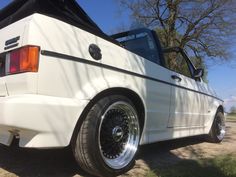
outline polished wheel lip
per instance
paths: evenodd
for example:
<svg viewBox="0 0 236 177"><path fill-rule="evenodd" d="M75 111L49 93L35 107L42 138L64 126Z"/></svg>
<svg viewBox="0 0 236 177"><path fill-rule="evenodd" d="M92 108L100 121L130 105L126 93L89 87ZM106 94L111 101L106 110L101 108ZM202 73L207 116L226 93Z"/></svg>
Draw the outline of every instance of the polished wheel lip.
<svg viewBox="0 0 236 177"><path fill-rule="evenodd" d="M99 127L98 137L98 141L100 153L104 161L110 168L119 170L125 167L131 162L135 155L138 148L140 136L140 129L138 117L136 112L132 106L126 102L122 101L117 101L109 106L106 110L104 114L102 115L101 120ZM117 158L113 159L107 158L103 153L100 140L100 135L102 124L108 111L112 110L113 109L120 109L126 113L128 117L129 127L129 134L127 142L123 151Z"/></svg>
<svg viewBox="0 0 236 177"><path fill-rule="evenodd" d="M217 133L217 137L219 140L223 140L226 133L226 131L225 120L223 119L219 116L216 118L216 125Z"/></svg>

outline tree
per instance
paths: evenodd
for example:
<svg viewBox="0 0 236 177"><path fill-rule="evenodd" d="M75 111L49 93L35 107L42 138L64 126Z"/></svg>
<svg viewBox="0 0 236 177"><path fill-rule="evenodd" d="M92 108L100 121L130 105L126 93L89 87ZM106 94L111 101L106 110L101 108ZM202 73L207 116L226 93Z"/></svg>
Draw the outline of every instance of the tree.
<svg viewBox="0 0 236 177"><path fill-rule="evenodd" d="M117 0L123 7L127 8L131 11L134 21L144 24L144 25L153 29L157 29L161 37L162 45L165 47L170 47L177 46L185 49L195 57L201 60L207 56L211 58L218 57L222 59L227 59L230 53L229 52L230 39L234 34L236 26L236 0L127 0Z"/></svg>
<svg viewBox="0 0 236 177"><path fill-rule="evenodd" d="M236 114L236 107L234 106L233 105L230 109L230 114Z"/></svg>

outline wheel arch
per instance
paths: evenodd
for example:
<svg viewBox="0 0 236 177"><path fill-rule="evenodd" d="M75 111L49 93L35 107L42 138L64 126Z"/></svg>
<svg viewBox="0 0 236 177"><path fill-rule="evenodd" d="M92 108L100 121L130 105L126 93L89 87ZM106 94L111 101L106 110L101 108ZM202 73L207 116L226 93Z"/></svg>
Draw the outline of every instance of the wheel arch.
<svg viewBox="0 0 236 177"><path fill-rule="evenodd" d="M102 91L92 98L82 112L73 131L73 132L70 144L73 144L73 142L76 138L78 132L81 126L81 125L89 111L97 101L106 96L113 95L122 95L130 99L134 105L138 114L141 131L141 135L140 136L142 137L143 132L145 124L145 107L144 102L140 96L139 95L139 94L132 90L127 88L117 87L113 87L115 88L110 88Z"/></svg>
<svg viewBox="0 0 236 177"><path fill-rule="evenodd" d="M217 110L218 111L222 112L224 115L224 107L221 105L220 105Z"/></svg>

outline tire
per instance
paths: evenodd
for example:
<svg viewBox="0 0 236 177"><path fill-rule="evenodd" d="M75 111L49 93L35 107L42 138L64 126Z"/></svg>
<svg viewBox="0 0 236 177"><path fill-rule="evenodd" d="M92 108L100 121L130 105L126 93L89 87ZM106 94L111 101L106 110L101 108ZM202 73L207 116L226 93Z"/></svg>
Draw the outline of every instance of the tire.
<svg viewBox="0 0 236 177"><path fill-rule="evenodd" d="M89 110L87 115L81 126L76 139L73 146L72 145L75 158L81 168L87 172L93 175L98 176L117 176L122 174L126 172L132 168L135 163L135 157L138 147L140 139L140 130L139 121L138 117L137 112L132 102L127 98L123 96L118 95L114 95L105 97L100 100Z"/></svg>
<svg viewBox="0 0 236 177"><path fill-rule="evenodd" d="M218 111L216 114L215 118L210 131L208 136L208 140L213 143L220 143L224 138L226 132L225 119L224 114L222 112Z"/></svg>

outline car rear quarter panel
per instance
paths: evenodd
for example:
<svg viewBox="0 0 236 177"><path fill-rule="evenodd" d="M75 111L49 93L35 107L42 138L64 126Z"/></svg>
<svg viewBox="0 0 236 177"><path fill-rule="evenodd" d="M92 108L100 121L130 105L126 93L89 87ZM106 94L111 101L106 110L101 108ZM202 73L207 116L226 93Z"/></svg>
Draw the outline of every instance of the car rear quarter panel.
<svg viewBox="0 0 236 177"><path fill-rule="evenodd" d="M144 126L144 135L142 139L142 143L148 142L148 134L153 131L160 130L165 131L169 114L170 91L171 87L166 84L147 79L142 76L148 76L168 82L170 81L170 72L162 67L146 60L132 53L127 51L121 47L75 27L46 16L36 14L32 16L32 20L26 30L27 36L24 41L25 44L31 44L40 46L42 51L49 51L75 57L73 60L66 57L50 56L41 54L38 77L38 94L54 96L82 100L90 100L102 91L108 89L117 88L117 87L130 89L137 93L143 101L146 111L146 115L149 119ZM99 61L94 60L90 55L88 50L90 44L96 44L101 48L103 59ZM84 64L80 59L84 59L94 64ZM159 115L157 120L156 114ZM132 73L127 74L127 71ZM114 69L118 68L121 70Z"/></svg>
<svg viewBox="0 0 236 177"><path fill-rule="evenodd" d="M26 35L23 42L24 45L37 45L41 47L41 51L53 52L55 55L46 55L42 52L40 58L39 70L37 84L37 93L41 95L47 95L57 97L81 100L91 100L98 94L104 90L120 87L132 90L138 94L144 103L145 109L145 124L141 144L162 140L181 137L190 135L190 129L176 131L167 129L169 114L169 110L171 95L171 86L165 83L170 83L171 75L171 71L164 68L127 51L121 47L80 29L52 18L37 14L31 16L31 20L25 31ZM90 44L96 44L101 48L102 56L102 60L96 61L90 55L88 50ZM196 129L194 134L200 134L206 131L206 128ZM212 109L217 109L218 102L214 99ZM72 119L77 120L79 114L75 114ZM156 80L144 78L146 76L157 79ZM72 135L74 129L71 129L69 134ZM72 118L65 116L64 120ZM74 122L73 128L77 121L71 121ZM63 56L55 54L63 54Z"/></svg>

